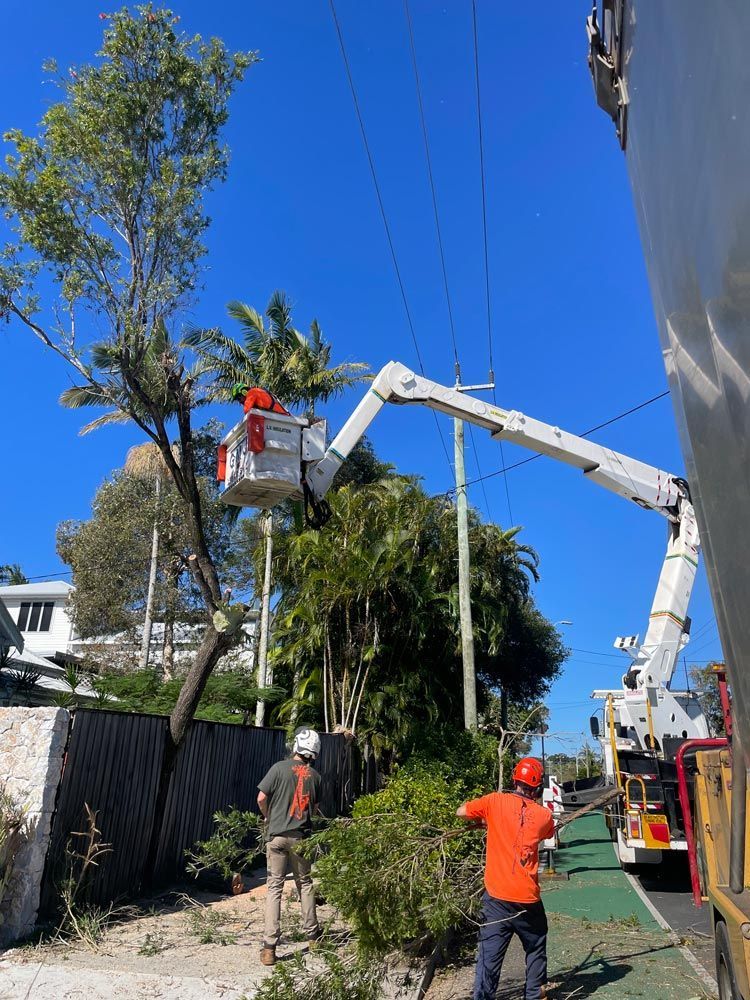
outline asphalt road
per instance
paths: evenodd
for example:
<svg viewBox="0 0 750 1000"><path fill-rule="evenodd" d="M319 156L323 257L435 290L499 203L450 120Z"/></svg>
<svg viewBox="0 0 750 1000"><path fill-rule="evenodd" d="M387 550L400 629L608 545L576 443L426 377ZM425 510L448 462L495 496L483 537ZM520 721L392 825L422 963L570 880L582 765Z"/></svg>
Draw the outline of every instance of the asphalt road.
<svg viewBox="0 0 750 1000"><path fill-rule="evenodd" d="M647 870L638 874L638 881L651 902L676 933L685 940L686 944L709 973L715 976L714 949L709 911L706 903L698 910L693 902L686 854L681 852L668 862L653 867L653 871Z"/></svg>

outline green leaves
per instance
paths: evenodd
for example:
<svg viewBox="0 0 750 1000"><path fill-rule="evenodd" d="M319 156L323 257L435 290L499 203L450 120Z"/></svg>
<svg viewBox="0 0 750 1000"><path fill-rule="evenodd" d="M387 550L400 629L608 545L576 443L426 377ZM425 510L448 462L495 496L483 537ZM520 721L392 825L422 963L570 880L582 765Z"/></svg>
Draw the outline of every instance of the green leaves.
<svg viewBox="0 0 750 1000"><path fill-rule="evenodd" d="M205 250L202 239L209 220L202 208L203 195L226 176L227 152L219 140L232 91L257 57L255 53L230 53L217 38L207 43L178 31L177 20L169 10L145 5L131 13L126 7L108 16L98 62L59 73L53 61L45 64L62 96L46 110L36 136L12 129L4 137L13 150L0 177L0 206L18 235L12 265L0 266L0 290L29 318L28 303L21 303L21 292L32 287L37 268L43 265L57 285L62 316L77 307L108 327L108 338L136 351L144 328L153 328L195 293ZM60 319L54 332L80 356L70 325Z"/></svg>
<svg viewBox="0 0 750 1000"><path fill-rule="evenodd" d="M449 929L460 927L476 909L481 888L483 838L470 830L463 830L454 812L464 799L477 773L466 774L438 758L414 760L397 772L383 791L358 799L351 819L336 820L325 831L312 837L311 852L316 855L315 876L325 898L335 906L352 926L362 951L380 953L434 941ZM472 745L472 738L467 734L468 745L463 745L464 759L471 769L477 751L481 756L484 748ZM481 744L484 738L473 735L473 741ZM492 753L496 753L496 744L490 740ZM484 783L483 793L493 786Z"/></svg>
<svg viewBox="0 0 750 1000"><path fill-rule="evenodd" d="M286 406L302 406L308 411L314 411L316 403L326 401L366 378L367 364L349 362L334 366L330 364L331 344L324 341L319 324L314 319L310 328L310 337L306 337L292 326L291 304L283 292L275 291L269 300L264 317L252 307L240 301L231 301L227 308L228 314L239 323L242 333L241 345L218 329L192 329L184 339L184 344L194 350L198 357L198 372L213 379L207 394L209 399L224 400L229 398L232 386L238 382L266 387Z"/></svg>

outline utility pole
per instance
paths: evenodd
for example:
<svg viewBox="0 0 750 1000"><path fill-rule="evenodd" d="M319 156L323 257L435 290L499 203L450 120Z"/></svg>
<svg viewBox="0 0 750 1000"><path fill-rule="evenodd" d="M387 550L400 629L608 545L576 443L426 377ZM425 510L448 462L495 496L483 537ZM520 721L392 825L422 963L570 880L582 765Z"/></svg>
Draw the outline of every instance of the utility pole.
<svg viewBox="0 0 750 1000"><path fill-rule="evenodd" d="M468 511L464 451L464 422L454 417L454 443L456 490L459 579L459 602L462 649L464 706L464 723L467 730L478 728L476 697L476 682L470 588L470 555L468 533ZM482 385L462 386L460 382L460 370L457 364L456 373L456 391L474 391L494 388L494 381Z"/></svg>
<svg viewBox="0 0 750 1000"><path fill-rule="evenodd" d="M258 685L261 690L273 682L268 671L268 649L270 606L271 578L273 546L272 528L273 523L271 510L267 510L264 517L265 563L261 610L259 625L260 633L258 648ZM260 697L256 704L256 726L263 726L265 719L265 701Z"/></svg>
<svg viewBox="0 0 750 1000"><path fill-rule="evenodd" d="M470 591L470 558L468 532L468 510L464 455L464 422L456 417L454 425L455 463L457 514L460 624L462 645L464 708L464 718L465 730L477 729L478 725L476 698L476 680L474 656L473 630Z"/></svg>

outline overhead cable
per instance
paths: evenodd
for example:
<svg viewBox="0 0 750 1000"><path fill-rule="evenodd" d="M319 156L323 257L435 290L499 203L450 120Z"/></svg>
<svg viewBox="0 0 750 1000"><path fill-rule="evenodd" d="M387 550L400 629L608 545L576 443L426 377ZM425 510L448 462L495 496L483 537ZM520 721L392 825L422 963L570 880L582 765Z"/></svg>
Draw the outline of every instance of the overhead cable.
<svg viewBox="0 0 750 1000"><path fill-rule="evenodd" d="M436 235L441 267L447 312L454 359L455 377L458 383L461 379L461 370L445 257L435 183L434 179L428 132L421 87L412 22L408 0L404 0L404 7L409 37L410 49L425 155L435 226ZM478 475L483 476L472 425L469 424L470 438ZM492 519L486 488L482 480L481 484L488 521Z"/></svg>
<svg viewBox="0 0 750 1000"><path fill-rule="evenodd" d="M397 257L389 223L363 118L341 28L337 14L334 0L328 0L337 35L343 62L365 150L394 269L421 374L425 374L421 353ZM449 467L452 469L450 455L437 416L433 411L436 426Z"/></svg>
<svg viewBox="0 0 750 1000"><path fill-rule="evenodd" d="M647 400L577 435L584 438L603 428L611 425L670 395L668 390L654 396ZM539 453L508 466L504 466L499 470L488 474L483 478L487 479L506 474L508 472L535 461L546 456ZM479 481L477 478L466 482L465 486L469 486ZM452 487L445 491L446 495L454 492L457 487Z"/></svg>
<svg viewBox="0 0 750 1000"><path fill-rule="evenodd" d="M480 81L478 35L476 0L472 0L472 13L475 81L479 148L483 241L488 353L489 369L489 380L492 384L493 401L496 405L494 359L489 264L486 195L486 183L484 157L483 129L481 103L481 85ZM514 522L508 482L506 474L504 480L506 500L510 522ZM500 449L501 463L505 466L504 450L502 441L500 441Z"/></svg>

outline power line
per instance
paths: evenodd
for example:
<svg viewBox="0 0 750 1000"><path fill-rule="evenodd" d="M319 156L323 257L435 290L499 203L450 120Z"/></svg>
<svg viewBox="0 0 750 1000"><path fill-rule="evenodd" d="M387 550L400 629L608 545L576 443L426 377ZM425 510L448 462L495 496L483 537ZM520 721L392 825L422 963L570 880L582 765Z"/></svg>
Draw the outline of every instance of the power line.
<svg viewBox="0 0 750 1000"><path fill-rule="evenodd" d="M26 581L28 582L36 580L43 580L41 581L53 580L57 577L62 576L67 576L72 575L73 571L72 570L62 571L63 570L42 574L35 576L26 577Z"/></svg>
<svg viewBox="0 0 750 1000"><path fill-rule="evenodd" d="M495 379L493 351L492 318L489 267L486 197L486 187L482 115L481 106L481 90L479 66L478 34L476 0L472 0L472 11L475 83L479 147L483 240L485 285L489 371L489 380L493 386L493 401L496 405ZM511 504L507 474L504 478L506 500L511 526L514 521ZM500 453L502 465L505 466L503 441L500 441Z"/></svg>
<svg viewBox="0 0 750 1000"><path fill-rule="evenodd" d="M436 189L433 173L429 141L424 110L412 23L408 0L404 0L404 7L409 36L411 59L413 68L418 107L426 160L440 260L454 357L456 379L460 378L460 367L451 299L449 289L437 200Z"/></svg>
<svg viewBox="0 0 750 1000"><path fill-rule="evenodd" d="M425 376L424 367L412 317L397 257L389 223L363 119L347 53L342 31L337 14L334 0L328 0L338 39L340 49L367 158L379 208L386 235L391 257L421 374ZM450 469L452 467L449 452L436 413L432 411L443 449Z"/></svg>
<svg viewBox="0 0 750 1000"><path fill-rule="evenodd" d="M647 400L581 433L577 436L584 438L601 429L611 425L669 395L668 390L654 396ZM544 457L542 454L535 454L527 458L489 474L483 478L489 479L506 473ZM480 480L474 479L463 485L468 486L473 485ZM445 491L446 496L455 491L456 487L452 487Z"/></svg>
<svg viewBox="0 0 750 1000"><path fill-rule="evenodd" d="M433 172L428 132L417 59L413 28L409 5L409 0L404 0L404 8L408 31L411 57L428 176L443 282L454 360L456 381L460 381L461 371L452 305L449 287L436 190ZM483 476L472 425L469 424L470 438L478 475ZM484 499L484 504L488 519L492 519L486 488L483 481L481 485Z"/></svg>
<svg viewBox="0 0 750 1000"><path fill-rule="evenodd" d="M489 272L488 243L486 211L486 191L481 104L481 95L479 66L477 17L475 0L472 0L473 35L474 45L474 61L479 147L481 188L485 282L487 322L487 329L490 381L494 381L493 347L492 336L491 302Z"/></svg>
<svg viewBox="0 0 750 1000"><path fill-rule="evenodd" d="M615 658L619 660L623 660L623 656L614 653L595 651L574 647L569 647L575 652L583 653L589 655L595 655Z"/></svg>
<svg viewBox="0 0 750 1000"><path fill-rule="evenodd" d="M477 469L480 476L482 475L473 427L471 423L468 424L471 443ZM484 502L485 509L487 513L488 520L492 521L493 519L491 515L489 502L483 477L480 481Z"/></svg>

